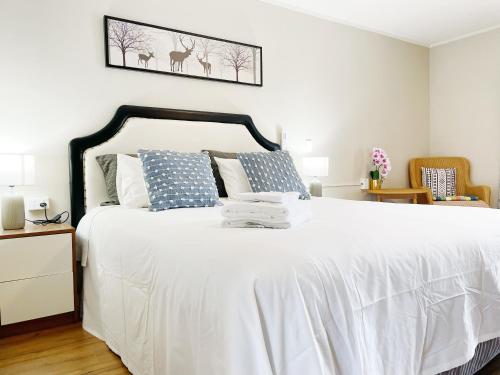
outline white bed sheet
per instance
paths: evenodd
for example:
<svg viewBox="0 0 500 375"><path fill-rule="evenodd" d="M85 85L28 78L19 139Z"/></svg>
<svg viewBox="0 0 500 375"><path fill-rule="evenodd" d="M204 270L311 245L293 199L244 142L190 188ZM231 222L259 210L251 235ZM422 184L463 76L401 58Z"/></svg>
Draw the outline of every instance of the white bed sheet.
<svg viewBox="0 0 500 375"><path fill-rule="evenodd" d="M157 213L115 207L95 208L82 219L77 232L84 262L84 329L105 340L134 374L201 375L407 374L434 374L457 366L472 358L477 343L500 336L500 211L490 209L393 204L320 198L312 200L313 220L290 230L253 229L229 229L220 227L220 207L171 210Z"/></svg>

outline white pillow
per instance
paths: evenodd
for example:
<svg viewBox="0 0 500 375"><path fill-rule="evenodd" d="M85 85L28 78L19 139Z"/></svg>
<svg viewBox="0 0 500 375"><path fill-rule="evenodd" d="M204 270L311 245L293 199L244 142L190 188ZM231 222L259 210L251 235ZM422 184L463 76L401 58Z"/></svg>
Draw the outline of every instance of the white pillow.
<svg viewBox="0 0 500 375"><path fill-rule="evenodd" d="M248 192L252 192L252 190L247 176L240 161L237 159L227 159L214 157L219 169L220 174L224 182L225 188L229 198L232 199L237 199L237 194L242 193Z"/></svg>
<svg viewBox="0 0 500 375"><path fill-rule="evenodd" d="M141 160L124 154L117 154L117 162L116 185L118 198L121 206L128 208L141 208L149 206L149 199L143 173Z"/></svg>

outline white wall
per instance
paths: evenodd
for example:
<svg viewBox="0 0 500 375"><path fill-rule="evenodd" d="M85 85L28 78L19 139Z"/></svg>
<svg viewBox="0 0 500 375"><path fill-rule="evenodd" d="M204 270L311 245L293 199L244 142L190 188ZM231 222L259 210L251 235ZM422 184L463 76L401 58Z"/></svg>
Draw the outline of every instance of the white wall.
<svg viewBox="0 0 500 375"><path fill-rule="evenodd" d="M500 176L500 29L499 29L430 49L430 152L434 155L455 155L468 157L471 162L472 181L477 184L485 184L493 187L492 204L497 205Z"/></svg>
<svg viewBox="0 0 500 375"><path fill-rule="evenodd" d="M330 176L323 181L328 184L358 183L360 177L366 175L368 154L374 144L385 148L392 158L394 170L386 185L400 186L407 183L407 159L428 153L428 49L372 33L329 22L252 0L173 1L91 0L82 1L44 0L1 0L0 5L0 32L3 36L0 63L0 152L31 152L37 156L37 186L26 190L28 195L40 192L51 196L54 210L69 209L67 145L72 138L89 134L101 128L111 117L120 104L129 104L250 114L261 131L269 138L276 139L277 128L284 125L288 132L291 150L300 157L306 137L314 139L314 155L330 156ZM260 88L104 68L103 19L104 14L260 45L263 49L264 86ZM362 195L357 188L329 189L328 194L358 198Z"/></svg>

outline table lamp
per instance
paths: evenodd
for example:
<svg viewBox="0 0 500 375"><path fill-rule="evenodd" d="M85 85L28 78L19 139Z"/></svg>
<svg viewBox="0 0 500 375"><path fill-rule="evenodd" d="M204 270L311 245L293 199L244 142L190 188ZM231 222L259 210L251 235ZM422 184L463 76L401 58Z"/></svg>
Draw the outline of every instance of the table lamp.
<svg viewBox="0 0 500 375"><path fill-rule="evenodd" d="M318 178L319 177L324 177L328 176L329 168L329 161L328 157L305 157L303 160L303 171L306 176L315 178L310 182L310 192L312 196L322 197L322 185Z"/></svg>
<svg viewBox="0 0 500 375"><path fill-rule="evenodd" d="M34 182L34 157L31 155L17 154L0 154L0 186L9 186L11 191L1 197L1 220L3 229L8 230L25 228L25 220L24 197L15 193L14 187L22 185L32 185Z"/></svg>

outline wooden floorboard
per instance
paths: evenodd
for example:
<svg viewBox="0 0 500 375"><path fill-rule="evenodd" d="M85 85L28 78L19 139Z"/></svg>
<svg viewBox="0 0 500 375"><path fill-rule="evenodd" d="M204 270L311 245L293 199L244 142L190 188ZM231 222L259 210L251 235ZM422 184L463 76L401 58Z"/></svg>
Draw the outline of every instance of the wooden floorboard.
<svg viewBox="0 0 500 375"><path fill-rule="evenodd" d="M119 357L114 354L103 342L83 330L80 324L73 324L58 328L17 336L0 339L0 374L5 375L101 375L123 375L130 374L123 365Z"/></svg>
<svg viewBox="0 0 500 375"><path fill-rule="evenodd" d="M0 339L0 375L125 375L130 374L121 361L103 342L83 330L79 323L43 331ZM500 356L479 373L481 375L500 375Z"/></svg>

